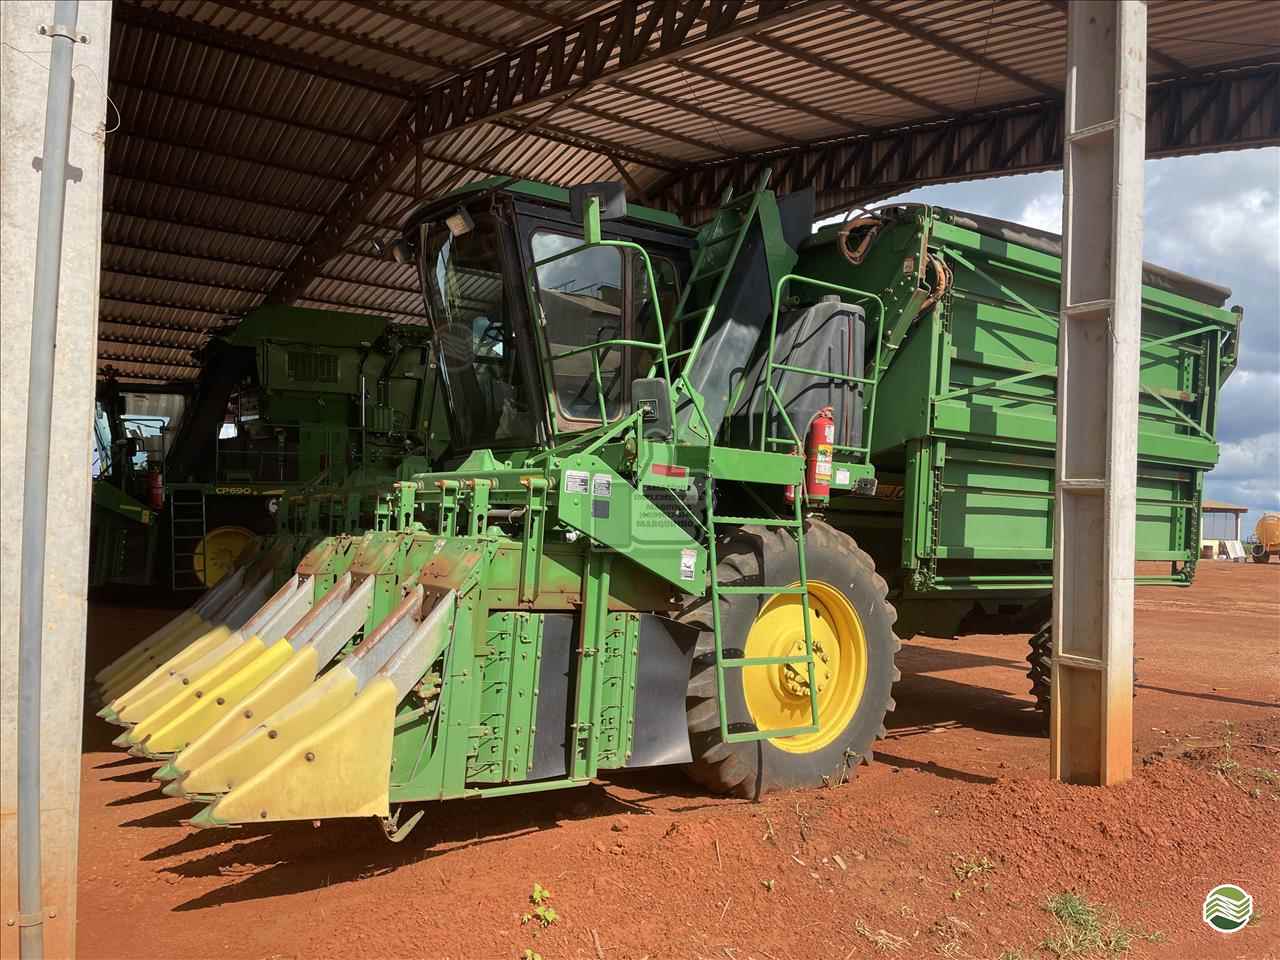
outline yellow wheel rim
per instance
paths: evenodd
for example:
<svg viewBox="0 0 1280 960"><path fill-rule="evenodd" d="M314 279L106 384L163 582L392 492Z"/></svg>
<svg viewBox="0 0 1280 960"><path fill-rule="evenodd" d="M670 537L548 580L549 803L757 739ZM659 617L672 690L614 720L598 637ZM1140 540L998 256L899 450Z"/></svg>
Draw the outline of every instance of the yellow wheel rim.
<svg viewBox="0 0 1280 960"><path fill-rule="evenodd" d="M812 753L827 747L847 728L863 696L868 672L867 642L858 614L843 593L826 583L810 580L809 587L810 624L814 646L819 726L816 732L771 740L776 747L792 753ZM806 665L749 666L741 670L747 710L758 729L765 730L810 726L811 712ZM744 654L746 658L805 655L802 597L795 595L778 595L766 602L748 633Z"/></svg>
<svg viewBox="0 0 1280 960"><path fill-rule="evenodd" d="M205 586L212 587L233 569L240 554L256 537L252 530L238 526L218 527L206 534L196 547L192 561L195 574Z"/></svg>

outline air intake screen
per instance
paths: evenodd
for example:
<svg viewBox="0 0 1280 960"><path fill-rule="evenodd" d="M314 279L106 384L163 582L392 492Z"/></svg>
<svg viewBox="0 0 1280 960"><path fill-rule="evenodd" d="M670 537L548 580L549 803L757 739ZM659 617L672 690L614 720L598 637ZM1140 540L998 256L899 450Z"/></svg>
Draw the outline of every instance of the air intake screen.
<svg viewBox="0 0 1280 960"><path fill-rule="evenodd" d="M314 353L302 351L290 351L287 355L287 368L289 378L294 381L302 381L328 383L335 383L339 380L337 355L322 353Z"/></svg>

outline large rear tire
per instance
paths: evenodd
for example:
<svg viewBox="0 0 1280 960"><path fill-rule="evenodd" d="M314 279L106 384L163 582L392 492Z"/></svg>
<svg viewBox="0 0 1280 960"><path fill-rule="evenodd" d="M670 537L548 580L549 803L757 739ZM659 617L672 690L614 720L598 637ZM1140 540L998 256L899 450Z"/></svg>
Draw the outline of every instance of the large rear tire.
<svg viewBox="0 0 1280 960"><path fill-rule="evenodd" d="M1028 667L1027 677L1031 680L1031 692L1035 700L1035 709L1042 715L1044 728L1047 731L1050 720L1051 698L1052 653L1053 649L1051 620L1029 638ZM1133 658L1134 697L1136 697L1138 677L1136 652Z"/></svg>
<svg viewBox="0 0 1280 960"><path fill-rule="evenodd" d="M1032 685L1031 692L1035 700L1035 708L1044 715L1047 725L1051 700L1052 644L1051 623L1047 623L1029 638L1028 669L1027 676Z"/></svg>
<svg viewBox="0 0 1280 960"><path fill-rule="evenodd" d="M702 631L693 663L687 701L688 722L693 761L685 770L693 780L714 792L753 798L776 790L813 787L850 778L850 769L871 759L874 740L885 735L884 715L895 707L890 690L900 675L893 660L901 645L892 628L897 613L886 599L888 585L875 571L872 559L849 537L817 519L806 523L806 572L810 585L811 633L826 659L816 664L819 695L819 730L814 734L729 744L721 740L710 599L701 600L679 618ZM725 696L730 731L784 728L809 724L809 698L804 667L762 666L725 671ZM798 597L735 594L721 597L722 644L726 657L789 655L803 652L803 621ZM717 542L720 583L738 585L783 585L799 582L797 550L790 534L778 528L742 527Z"/></svg>

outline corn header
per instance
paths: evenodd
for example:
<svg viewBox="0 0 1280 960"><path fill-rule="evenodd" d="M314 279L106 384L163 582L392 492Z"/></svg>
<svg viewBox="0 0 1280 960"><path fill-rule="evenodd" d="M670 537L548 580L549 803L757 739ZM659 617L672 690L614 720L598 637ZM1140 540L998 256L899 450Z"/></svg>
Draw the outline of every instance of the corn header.
<svg viewBox="0 0 1280 960"><path fill-rule="evenodd" d="M562 190L528 182L490 181L463 189L411 216L393 253L420 275L450 447L428 469L393 484L354 484L285 497L279 529L195 606L97 675L104 718L124 728L116 744L157 762L166 793L204 804L194 825L373 816L398 840L424 815L420 801L568 788L619 769L681 763L706 788L743 796L843 780L871 756L892 700L901 637L1027 628L1045 614L1051 574L1059 262L1054 237L934 207L890 207L812 235L812 195L777 197L764 186L723 200L712 222L694 231L663 212L628 206L615 184ZM1184 585L1194 572L1203 473L1217 460L1213 432L1219 386L1234 364L1240 316L1222 307L1229 292L1149 266L1145 271L1137 555L1170 565L1156 581Z"/></svg>

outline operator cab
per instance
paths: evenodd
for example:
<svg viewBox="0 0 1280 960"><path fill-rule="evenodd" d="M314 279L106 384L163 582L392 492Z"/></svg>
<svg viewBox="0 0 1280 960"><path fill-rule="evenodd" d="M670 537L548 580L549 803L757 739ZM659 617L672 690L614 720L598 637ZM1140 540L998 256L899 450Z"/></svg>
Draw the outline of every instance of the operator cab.
<svg viewBox="0 0 1280 960"><path fill-rule="evenodd" d="M643 257L634 247L584 245L582 220L570 211L570 191L537 183L497 178L473 184L412 214L393 250L397 259L418 265L427 315L434 334L451 418L450 433L452 451L532 449L614 419L630 409L632 380L648 375L657 351L638 345L658 338L658 315L670 318L688 275L696 234L670 213L633 206L602 224L602 238L642 245L650 261L658 303L656 311Z"/></svg>

